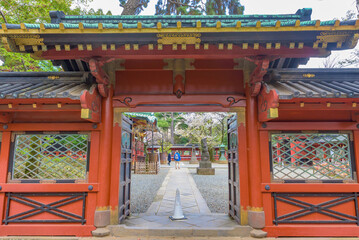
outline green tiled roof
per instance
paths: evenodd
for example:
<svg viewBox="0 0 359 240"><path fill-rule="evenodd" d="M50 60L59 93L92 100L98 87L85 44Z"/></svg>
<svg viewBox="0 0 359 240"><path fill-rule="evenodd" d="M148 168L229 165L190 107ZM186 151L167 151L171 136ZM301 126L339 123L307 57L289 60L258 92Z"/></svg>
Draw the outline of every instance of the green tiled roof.
<svg viewBox="0 0 359 240"><path fill-rule="evenodd" d="M125 115L129 117L138 118L144 119L147 120L147 121L152 123L156 121L157 119L154 114L155 113L143 112L126 112Z"/></svg>
<svg viewBox="0 0 359 240"><path fill-rule="evenodd" d="M178 22L181 22L181 27L184 28L196 27L199 21L202 28L211 27L211 28L216 27L218 22L221 24L221 28L236 27L239 21L242 27L255 27L259 21L260 22L261 27L275 27L278 20L281 26L295 26L298 19L300 22L299 26L315 26L318 22L311 19L312 8L304 8L299 10L294 14L270 15L187 15L183 16L171 15L141 16L137 15L133 16L112 15L114 16L104 15L77 15L79 16L66 15L60 11L50 11L51 23L46 23L43 25L45 29L58 29L60 24L61 23L65 29L79 29L81 23L84 29L95 29L99 28L99 24L102 24L102 28L107 29L118 29L120 22L125 29L137 28L139 23L141 23L141 28L157 28L157 24L161 22L161 28L176 28ZM320 26L334 26L336 21L332 20L320 22ZM25 24L26 29L40 29L40 24ZM20 29L20 24L4 24L9 29ZM355 25L355 20L345 21L339 23L340 26L347 25Z"/></svg>
<svg viewBox="0 0 359 240"><path fill-rule="evenodd" d="M311 17L312 9L308 8L298 10L295 14L267 15L268 14L260 15L179 15L181 16L173 15L161 15L147 16L137 15L133 16L123 15L102 15L98 16L94 15L82 15L76 16L66 15L62 12L58 11L50 11L51 23L61 23L76 24L80 23L96 24L100 23L105 24L117 24L120 22L124 24L136 24L140 22L144 24L155 24L160 22L166 26L176 25L179 20L183 26L195 26L196 22L200 21L204 24L215 24L218 20L223 24L230 24L239 21L243 23L256 22L258 21L263 22L288 21L293 20L308 21Z"/></svg>

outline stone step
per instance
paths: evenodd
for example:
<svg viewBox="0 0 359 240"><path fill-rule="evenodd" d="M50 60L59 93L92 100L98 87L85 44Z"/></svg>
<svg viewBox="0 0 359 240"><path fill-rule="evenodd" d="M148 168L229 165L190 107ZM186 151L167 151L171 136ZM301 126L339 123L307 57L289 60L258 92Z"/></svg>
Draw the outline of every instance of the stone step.
<svg viewBox="0 0 359 240"><path fill-rule="evenodd" d="M250 226L238 226L230 228L227 227L219 228L168 228L164 227L156 228L135 227L123 225L112 225L107 227L110 231L110 235L116 237L174 237L178 236L185 237L249 237L252 229Z"/></svg>

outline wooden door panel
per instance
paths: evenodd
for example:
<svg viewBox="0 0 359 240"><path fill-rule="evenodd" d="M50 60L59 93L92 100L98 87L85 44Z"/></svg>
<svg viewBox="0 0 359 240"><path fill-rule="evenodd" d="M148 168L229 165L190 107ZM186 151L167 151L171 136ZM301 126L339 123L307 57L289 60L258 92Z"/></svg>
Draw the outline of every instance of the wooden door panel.
<svg viewBox="0 0 359 240"><path fill-rule="evenodd" d="M124 115L122 115L122 126L121 149L120 173L119 196L119 222L121 223L126 217L130 215L130 200L131 178L131 173L132 151L132 121Z"/></svg>
<svg viewBox="0 0 359 240"><path fill-rule="evenodd" d="M239 223L241 223L240 216L240 205L239 182L239 173L238 150L238 134L237 121L236 116L234 116L228 120L228 176L229 198L229 215Z"/></svg>

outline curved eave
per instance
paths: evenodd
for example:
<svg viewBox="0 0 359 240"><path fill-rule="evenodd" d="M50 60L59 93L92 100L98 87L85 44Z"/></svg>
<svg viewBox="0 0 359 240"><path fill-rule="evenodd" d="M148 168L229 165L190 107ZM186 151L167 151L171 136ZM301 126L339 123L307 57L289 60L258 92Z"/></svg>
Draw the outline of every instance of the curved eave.
<svg viewBox="0 0 359 240"><path fill-rule="evenodd" d="M337 50L355 48L359 35L359 20L347 22L331 21L332 25L323 25L318 21L310 21L313 25L304 26L298 21L292 26L282 26L279 21L275 26L262 26L259 21L254 27L243 27L239 24L234 27L224 27L220 24L214 27L201 27L199 23L198 27L181 27L181 23L175 28L163 28L159 25L154 28L144 28L138 23L136 28L124 28L120 24L115 28L106 28L101 24L96 24L97 28L86 28L81 24L51 24L52 28L46 28L46 24L32 24L30 29L26 24L14 25L1 24L0 35L4 44L8 51L27 53L35 53L34 57L46 59L68 59L78 57L86 58L96 55L111 57L136 57L141 58L154 56L161 57L165 54L167 58L174 54L193 57L207 55L235 58L258 55L262 55L300 58L309 57L327 56L331 50ZM70 50L73 54L68 54ZM224 49L226 53L222 54Z"/></svg>
<svg viewBox="0 0 359 240"><path fill-rule="evenodd" d="M17 24L1 24L0 31L1 34L21 34L25 33L30 34L49 33L47 34L62 33L175 33L183 33L222 32L261 32L300 31L324 31L347 30L359 30L359 20L355 20L357 21L343 22L336 21L331 24L322 25L320 21L309 21L314 23L313 24L307 25L303 25L298 21L292 25L281 25L280 21L272 25L263 25L259 22L255 22L248 26L242 26L239 20L234 26L222 26L221 24L211 27L202 27L200 24L196 27L182 27L180 22L177 27L162 28L161 24L157 24L157 27L144 28L142 24L138 23L134 25L137 27L130 27L126 28L119 24L113 24L107 27L100 23L98 24L90 24L91 26L87 27L83 23L75 24L23 24L25 23Z"/></svg>

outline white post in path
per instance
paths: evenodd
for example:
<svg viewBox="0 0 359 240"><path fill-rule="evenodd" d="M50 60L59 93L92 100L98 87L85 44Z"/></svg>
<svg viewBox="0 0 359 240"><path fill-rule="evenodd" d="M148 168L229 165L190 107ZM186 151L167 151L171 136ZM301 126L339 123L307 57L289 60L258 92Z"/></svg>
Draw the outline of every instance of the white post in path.
<svg viewBox="0 0 359 240"><path fill-rule="evenodd" d="M180 200L180 192L178 188L176 190L176 196L175 200L174 211L173 216L168 217L172 220L183 220L187 219L183 214L183 212Z"/></svg>

